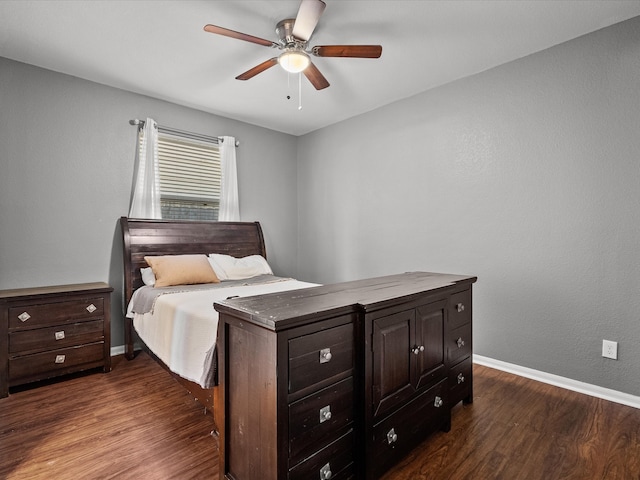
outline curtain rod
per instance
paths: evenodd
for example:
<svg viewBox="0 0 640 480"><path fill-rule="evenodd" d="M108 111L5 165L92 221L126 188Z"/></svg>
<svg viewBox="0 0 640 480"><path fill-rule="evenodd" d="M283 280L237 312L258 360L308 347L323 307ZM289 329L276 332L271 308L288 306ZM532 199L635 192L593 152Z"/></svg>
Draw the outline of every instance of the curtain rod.
<svg viewBox="0 0 640 480"><path fill-rule="evenodd" d="M158 125L158 131L188 138L203 140L215 143L223 142L222 138L210 136L205 135L176 129L169 127ZM129 121L130 125L134 125L141 128L145 125L145 120L133 119ZM236 148L241 144L237 139L235 143Z"/></svg>

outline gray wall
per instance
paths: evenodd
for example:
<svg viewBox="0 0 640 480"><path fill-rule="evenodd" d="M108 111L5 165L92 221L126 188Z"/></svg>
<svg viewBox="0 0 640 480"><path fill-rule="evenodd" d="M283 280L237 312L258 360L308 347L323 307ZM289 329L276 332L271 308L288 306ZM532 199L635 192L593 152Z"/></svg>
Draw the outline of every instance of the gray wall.
<svg viewBox="0 0 640 480"><path fill-rule="evenodd" d="M316 282L331 282L418 269L479 275L475 290L475 353L640 396L640 294L640 208L640 18L635 19L296 139L286 135L0 58L0 288L106 280L114 286L113 346L122 344L120 313L122 282L122 256L117 219L128 212L136 133L127 120L151 116L161 124L215 135L230 134L242 141L238 154L242 219L263 222L270 261L277 272ZM602 338L620 341L619 362L600 358Z"/></svg>
<svg viewBox="0 0 640 480"><path fill-rule="evenodd" d="M420 269L478 275L474 296L474 350L477 354L640 396L640 211L640 19L631 20L301 137L298 144L299 244L298 276L320 282L331 282ZM602 338L619 341L619 362L601 358Z"/></svg>
<svg viewBox="0 0 640 480"><path fill-rule="evenodd" d="M112 346L122 345L122 255L121 236L117 222L120 216L128 215L136 141L136 129L128 124L129 119L153 117L159 124L211 135L233 135L242 142L237 153L241 217L248 221L259 220L263 225L269 260L277 273L295 275L297 245L296 138L276 132L20 63L0 57L0 289L98 281L106 281L114 287L112 330Z"/></svg>

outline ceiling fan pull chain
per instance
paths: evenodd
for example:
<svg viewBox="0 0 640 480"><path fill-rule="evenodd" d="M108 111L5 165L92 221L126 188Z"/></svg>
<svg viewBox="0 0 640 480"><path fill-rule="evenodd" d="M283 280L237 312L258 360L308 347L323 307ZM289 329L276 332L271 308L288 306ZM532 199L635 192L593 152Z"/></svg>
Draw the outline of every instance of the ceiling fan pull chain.
<svg viewBox="0 0 640 480"><path fill-rule="evenodd" d="M299 101L298 110L301 110L302 108L301 90L302 80L301 82L302 73L299 73L298 76L298 83L299 97Z"/></svg>

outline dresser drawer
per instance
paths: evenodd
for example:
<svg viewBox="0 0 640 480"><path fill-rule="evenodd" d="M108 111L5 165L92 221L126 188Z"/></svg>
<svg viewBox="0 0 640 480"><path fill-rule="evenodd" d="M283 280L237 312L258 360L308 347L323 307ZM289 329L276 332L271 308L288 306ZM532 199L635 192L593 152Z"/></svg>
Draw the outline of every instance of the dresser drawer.
<svg viewBox="0 0 640 480"><path fill-rule="evenodd" d="M472 310L472 298L471 291L470 289L452 295L449 301L448 321L450 329L456 328L464 324L471 322Z"/></svg>
<svg viewBox="0 0 640 480"><path fill-rule="evenodd" d="M451 331L445 340L446 344L447 357L450 364L454 364L466 356L470 355L472 344L472 328L471 324L466 324Z"/></svg>
<svg viewBox="0 0 640 480"><path fill-rule="evenodd" d="M289 405L289 451L292 465L297 463L337 436L340 431L344 431L353 421L353 377L346 379L295 402Z"/></svg>
<svg viewBox="0 0 640 480"><path fill-rule="evenodd" d="M352 478L354 475L354 432L351 430L344 435L321 450L303 462L290 469L288 476L289 480L302 480L331 478L331 480L338 480ZM328 476L326 472L331 472Z"/></svg>
<svg viewBox="0 0 640 480"><path fill-rule="evenodd" d="M104 314L103 298L99 297L97 298L80 298L66 301L14 307L9 307L9 329L25 329L49 325L53 325L65 323L74 323L80 319L102 318Z"/></svg>
<svg viewBox="0 0 640 480"><path fill-rule="evenodd" d="M460 401L466 398L471 394L472 382L472 360L470 356L452 368L451 368L449 376L451 406L456 404Z"/></svg>
<svg viewBox="0 0 640 480"><path fill-rule="evenodd" d="M371 460L374 472L381 472L385 471L394 464L431 432L436 428L448 425L450 421L450 407L448 403L448 380L444 379L433 387L401 408L381 422L374 426L373 439L373 454Z"/></svg>
<svg viewBox="0 0 640 480"><path fill-rule="evenodd" d="M22 356L9 359L9 374L12 385L43 379L67 373L96 367L104 365L104 341L76 347L64 348L36 354Z"/></svg>
<svg viewBox="0 0 640 480"><path fill-rule="evenodd" d="M9 333L9 355L51 350L75 345L79 345L102 341L104 333L104 324L103 320L94 320L79 323L62 325L31 330L22 330Z"/></svg>
<svg viewBox="0 0 640 480"><path fill-rule="evenodd" d="M289 393L293 393L345 372L352 372L354 361L354 350L353 323L343 325L315 333L294 338L289 341Z"/></svg>

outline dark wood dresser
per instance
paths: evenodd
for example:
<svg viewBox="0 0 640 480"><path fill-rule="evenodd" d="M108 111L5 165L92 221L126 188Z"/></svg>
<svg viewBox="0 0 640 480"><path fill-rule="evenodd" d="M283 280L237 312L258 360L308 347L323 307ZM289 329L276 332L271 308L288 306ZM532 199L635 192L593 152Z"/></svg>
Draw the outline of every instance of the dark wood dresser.
<svg viewBox="0 0 640 480"><path fill-rule="evenodd" d="M230 299L214 305L220 314L218 344L221 409L218 424L220 431L220 477L234 480L263 479L318 479L377 478L436 429L450 430L452 406L461 400L472 401L471 354L471 288L477 277L416 272L403 274L252 297Z"/></svg>
<svg viewBox="0 0 640 480"><path fill-rule="evenodd" d="M10 387L70 373L100 367L106 372L111 370L110 351L110 295L113 289L107 283L89 283L8 290L0 290L0 397L6 397Z"/></svg>

